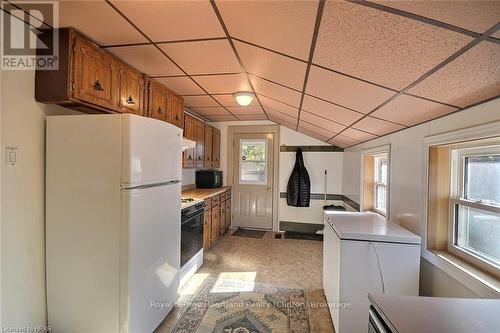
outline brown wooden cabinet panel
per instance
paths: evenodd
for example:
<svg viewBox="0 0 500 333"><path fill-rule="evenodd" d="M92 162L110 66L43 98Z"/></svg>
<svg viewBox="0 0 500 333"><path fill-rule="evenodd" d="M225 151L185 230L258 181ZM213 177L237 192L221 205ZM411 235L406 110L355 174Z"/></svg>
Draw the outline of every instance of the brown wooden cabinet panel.
<svg viewBox="0 0 500 333"><path fill-rule="evenodd" d="M74 44L72 49L74 54L73 61L73 66L72 97L79 100L107 108L112 109L117 109L119 76L118 76L120 64L114 57L91 42L76 34L74 40ZM45 83L50 85L50 82Z"/></svg>
<svg viewBox="0 0 500 333"><path fill-rule="evenodd" d="M225 233L226 221L226 203L224 202L222 202L220 206L220 222L219 233L221 236Z"/></svg>
<svg viewBox="0 0 500 333"><path fill-rule="evenodd" d="M171 94L168 95L169 111L169 122L178 127L183 128L184 126L184 118L183 103L183 99L182 97Z"/></svg>
<svg viewBox="0 0 500 333"><path fill-rule="evenodd" d="M204 154L205 146L204 123L198 120L196 120L196 126L195 124L196 132L196 167L202 167L204 166L205 158Z"/></svg>
<svg viewBox="0 0 500 333"><path fill-rule="evenodd" d="M122 64L119 73L119 100L118 109L124 113L131 113L139 115L145 115L144 109L144 78L143 74L128 65Z"/></svg>
<svg viewBox="0 0 500 333"><path fill-rule="evenodd" d="M212 207L211 213L212 217L212 221L211 236L212 243L216 241L219 238L220 234L220 212L221 214L220 206L216 206Z"/></svg>
<svg viewBox="0 0 500 333"><path fill-rule="evenodd" d="M204 150L205 160L204 167L207 168L211 168L212 166L212 141L213 129L210 125L204 124L204 134L205 138L204 145Z"/></svg>
<svg viewBox="0 0 500 333"><path fill-rule="evenodd" d="M212 228L212 213L211 209L209 209L205 211L204 216L204 226L203 243L203 247L205 251L209 249L212 244L211 230Z"/></svg>
<svg viewBox="0 0 500 333"><path fill-rule="evenodd" d="M226 203L226 208L225 212L226 212L225 226L225 230L228 230L231 226L232 215L231 212L231 200L230 198L226 200L225 205Z"/></svg>
<svg viewBox="0 0 500 333"><path fill-rule="evenodd" d="M163 85L158 82L154 80L150 80L148 90L148 116L154 118L169 122L168 106L167 99L168 95L167 91Z"/></svg>
<svg viewBox="0 0 500 333"><path fill-rule="evenodd" d="M195 136L196 134L196 119L189 115L185 115L184 126L184 137L191 140L196 140ZM183 152L183 168L191 168L195 167L195 161L196 147L187 149Z"/></svg>
<svg viewBox="0 0 500 333"><path fill-rule="evenodd" d="M220 166L220 130L215 128L213 129L212 142L212 167L217 168L221 167Z"/></svg>

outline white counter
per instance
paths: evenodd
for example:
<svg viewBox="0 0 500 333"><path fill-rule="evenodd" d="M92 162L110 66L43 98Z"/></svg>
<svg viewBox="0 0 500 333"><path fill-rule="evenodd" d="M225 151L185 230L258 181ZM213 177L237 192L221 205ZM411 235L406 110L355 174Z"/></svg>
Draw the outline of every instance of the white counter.
<svg viewBox="0 0 500 333"><path fill-rule="evenodd" d="M345 240L357 240L370 241L389 242L411 244L421 244L421 240L420 236L416 235L395 223L387 222L385 218L378 214L367 212L353 212L331 211L325 211L325 216L340 239Z"/></svg>

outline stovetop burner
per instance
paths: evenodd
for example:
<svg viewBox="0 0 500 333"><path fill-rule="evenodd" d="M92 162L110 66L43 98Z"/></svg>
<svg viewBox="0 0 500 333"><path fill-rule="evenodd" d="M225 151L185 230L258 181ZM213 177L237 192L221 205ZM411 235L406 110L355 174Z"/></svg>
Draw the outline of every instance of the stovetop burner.
<svg viewBox="0 0 500 333"><path fill-rule="evenodd" d="M195 201L195 199L191 198L181 198L181 203L189 203Z"/></svg>

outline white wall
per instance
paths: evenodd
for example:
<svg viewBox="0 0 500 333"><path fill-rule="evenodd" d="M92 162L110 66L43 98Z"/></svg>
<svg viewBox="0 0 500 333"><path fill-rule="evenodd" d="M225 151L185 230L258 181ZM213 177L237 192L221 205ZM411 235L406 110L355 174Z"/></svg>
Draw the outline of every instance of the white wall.
<svg viewBox="0 0 500 333"><path fill-rule="evenodd" d="M308 152L304 154L304 162L311 179L311 191L314 193L324 193L324 170L328 169L328 193L333 194L342 194L342 181L343 159L343 153L331 153ZM311 200L311 207L305 208L290 207L286 205L286 199L280 199L278 210L278 221L290 221L308 223L322 223L322 207L325 203L321 200ZM243 122L228 122L210 123L221 130L221 167L224 177L224 183L226 186L227 182L226 176L228 169L227 157L228 155L228 126L268 125L275 123L268 121L247 121ZM326 143L284 127L280 125L280 145L327 145ZM277 176L279 183L279 192L286 192L287 183L295 161L295 153L285 152L279 154L279 173ZM333 201L328 203L342 204Z"/></svg>
<svg viewBox="0 0 500 333"><path fill-rule="evenodd" d="M2 76L2 113L1 132L2 152L1 175L2 181L1 210L1 282L2 324L8 327L46 325L45 274L44 220L45 196L44 172L45 158L45 119L47 115L60 114L73 114L77 112L55 106L36 103L34 99L34 71L3 71ZM10 167L6 167L3 154L7 146L18 147L18 165Z"/></svg>
<svg viewBox="0 0 500 333"><path fill-rule="evenodd" d="M424 188L422 188L424 174L423 169L424 137L455 130L500 120L500 98L454 114L408 129L352 147L345 152L343 186L345 195L359 203L360 193L360 180L361 150L388 144L391 144L390 179L390 193L389 216L392 221L400 223L417 234L424 234L424 218L421 214L424 205L423 198ZM437 267L423 259L421 288L422 292L434 295L437 291L441 291L441 296L451 296L468 297L473 293L449 276L442 272L436 272Z"/></svg>

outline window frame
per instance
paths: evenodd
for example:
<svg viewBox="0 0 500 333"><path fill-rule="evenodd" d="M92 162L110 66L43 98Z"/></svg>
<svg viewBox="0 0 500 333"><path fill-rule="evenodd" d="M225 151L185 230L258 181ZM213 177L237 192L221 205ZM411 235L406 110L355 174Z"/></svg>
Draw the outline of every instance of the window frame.
<svg viewBox="0 0 500 333"><path fill-rule="evenodd" d="M269 143L269 139L240 139L239 146L239 150L238 148L240 154L239 159L239 166L238 183L242 185L248 185L265 186L269 183L268 170L268 163ZM242 142L264 142L265 146L264 156L266 160L262 161L247 161L250 162L264 162L265 167L264 174L265 182L244 181L243 182L241 178L243 169L242 166L244 162L242 158L242 147L241 149Z"/></svg>
<svg viewBox="0 0 500 333"><path fill-rule="evenodd" d="M374 185L373 206L373 210L379 214L385 216L387 215L388 195L387 196L388 190L388 166L389 162L387 153L373 155L374 159L374 182L373 187ZM385 210L379 209L377 206L378 191L377 191L379 187L385 188L386 192L386 196L385 201L386 205ZM387 176L386 174L387 182L383 184L378 178L378 173L380 169L380 165L377 163L382 160L382 161L386 161L387 165Z"/></svg>
<svg viewBox="0 0 500 333"><path fill-rule="evenodd" d="M500 145L491 145L468 143L450 147L451 160L450 181L451 185L449 201L449 210L447 250L452 254L500 278L500 266L492 262L480 254L462 247L458 245L458 219L459 215L458 210L460 206L472 208L494 213L500 214L500 206L482 201L478 201L470 200L465 198L466 188L466 158L490 155L500 155Z"/></svg>
<svg viewBox="0 0 500 333"><path fill-rule="evenodd" d="M391 173L391 145L384 145L377 147L366 149L361 152L361 168L360 172L361 174L360 191L361 195L360 202L360 211L371 211L376 213L388 219L390 218L390 195ZM365 157L372 157L374 160L377 156L381 156L386 155L387 165L387 182L386 187L386 210L385 212L375 208L376 206L375 200L377 199L375 194L376 186L375 182L372 187L371 190L373 197L371 201L371 207L367 207L365 202L365 198L367 195L365 192ZM375 181L375 174L376 169L374 164L372 172Z"/></svg>

